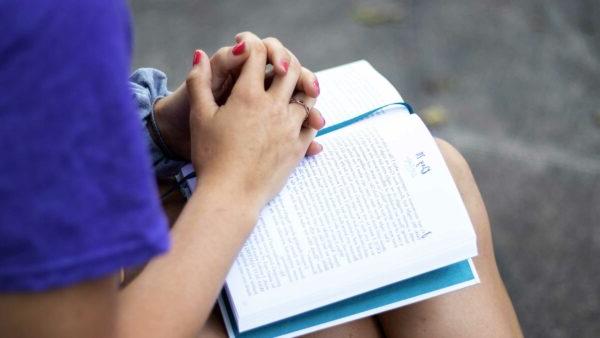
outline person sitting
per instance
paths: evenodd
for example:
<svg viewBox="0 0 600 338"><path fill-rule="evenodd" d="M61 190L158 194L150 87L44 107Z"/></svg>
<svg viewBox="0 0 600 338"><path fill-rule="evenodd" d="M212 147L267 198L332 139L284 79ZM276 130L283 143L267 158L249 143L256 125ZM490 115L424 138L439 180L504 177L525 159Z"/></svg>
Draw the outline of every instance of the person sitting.
<svg viewBox="0 0 600 338"><path fill-rule="evenodd" d="M319 111L312 109L307 119L304 107L289 100L297 94L311 107L320 91L314 74L303 68L297 58L273 37L262 40L248 31L237 35L235 45L222 48L211 59L204 51L196 50L188 79L173 93L157 93L150 84L162 81L154 72L134 75L133 90L141 112L136 111L127 79L131 48L129 14L125 2L117 0L17 1L5 1L0 17L6 28L0 44L0 80L4 93L0 97L1 143L5 152L0 172L0 318L0 337L180 337L226 335L220 323L210 314L229 267L256 222L261 208L280 191L291 171L305 155L312 156L323 150L313 137L325 123ZM467 289L313 334L331 337L352 334L363 336L520 336L520 328L496 266L485 207L466 163L456 150L443 141L437 141L477 230L480 255L474 259L482 284ZM169 162L161 158L191 160L198 175L196 189L169 230L159 199L151 161L144 139L145 129L158 168ZM121 286L121 269L146 265L138 276ZM265 67L272 64L273 74L266 76Z"/></svg>

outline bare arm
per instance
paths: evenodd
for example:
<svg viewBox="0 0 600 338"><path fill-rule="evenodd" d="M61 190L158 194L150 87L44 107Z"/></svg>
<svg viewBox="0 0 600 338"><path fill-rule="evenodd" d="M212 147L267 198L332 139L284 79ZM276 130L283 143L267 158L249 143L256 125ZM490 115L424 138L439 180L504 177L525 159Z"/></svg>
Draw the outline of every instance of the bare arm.
<svg viewBox="0 0 600 338"><path fill-rule="evenodd" d="M194 337L208 317L226 274L236 254L256 222L259 209L256 198L242 195L236 187L229 188L208 182L198 188L183 210L172 231L172 248L167 254L152 261L136 279L122 291L117 290L117 277L104 278L96 281L81 283L74 286L49 292L30 294L0 295L0 336L25 337Z"/></svg>
<svg viewBox="0 0 600 338"><path fill-rule="evenodd" d="M301 106L288 103L302 71L299 62L293 56L286 75L275 78L269 90L261 89L265 76L264 69L267 59L267 51L261 40L251 34L244 34L243 38L251 52L225 105L217 106L211 88L209 59L203 55L199 65L194 67L186 83L190 97L191 158L199 176L196 190L174 226L172 249L167 255L151 262L137 279L123 291L119 301L121 314L118 323L118 332L124 336L188 337L197 334L209 314L229 268L237 253L256 222L260 209L282 188L290 173L304 155L315 134L315 129L301 127L306 114Z"/></svg>
<svg viewBox="0 0 600 338"><path fill-rule="evenodd" d="M250 196L241 196L237 189L207 184L198 188L183 210L172 231L172 248L168 254L152 261L138 278L122 291L119 300L119 336L130 337L140 336L149 337L188 337L196 333L202 326L209 314L228 270L239 249L256 222L259 207Z"/></svg>
<svg viewBox="0 0 600 338"><path fill-rule="evenodd" d="M251 52L225 105L218 106L211 91L211 72L208 57L202 52L202 59L191 72L186 84L190 102L191 157L198 176L198 184L193 195L183 210L172 231L172 248L169 253L150 262L142 273L122 291L118 291L115 277L111 277L43 293L0 296L0 336L28 337L189 337L197 335L209 314L229 268L237 253L256 222L260 209L282 188L290 173L307 151L317 131L303 126L306 113L300 105L288 103L301 74L301 66L293 55L286 75L275 77L269 89L263 89L267 52L262 42L252 34L242 34Z"/></svg>
<svg viewBox="0 0 600 338"><path fill-rule="evenodd" d="M0 336L17 338L28 337L43 337L52 338L75 337L109 337L114 331L116 320L117 292L117 278L109 277L98 280L81 283L67 288L40 293L22 294L0 294Z"/></svg>

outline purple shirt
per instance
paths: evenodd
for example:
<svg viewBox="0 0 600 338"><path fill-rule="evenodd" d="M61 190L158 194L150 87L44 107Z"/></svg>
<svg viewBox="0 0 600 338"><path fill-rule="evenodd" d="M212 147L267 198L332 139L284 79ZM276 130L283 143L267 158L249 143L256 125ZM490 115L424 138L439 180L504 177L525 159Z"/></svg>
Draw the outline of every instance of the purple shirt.
<svg viewBox="0 0 600 338"><path fill-rule="evenodd" d="M115 273L122 267L140 265L168 248L168 229L160 205L149 159L142 136L142 127L135 110L127 79L130 65L131 39L129 12L123 0L9 0L2 2L0 54L0 292L45 290Z"/></svg>

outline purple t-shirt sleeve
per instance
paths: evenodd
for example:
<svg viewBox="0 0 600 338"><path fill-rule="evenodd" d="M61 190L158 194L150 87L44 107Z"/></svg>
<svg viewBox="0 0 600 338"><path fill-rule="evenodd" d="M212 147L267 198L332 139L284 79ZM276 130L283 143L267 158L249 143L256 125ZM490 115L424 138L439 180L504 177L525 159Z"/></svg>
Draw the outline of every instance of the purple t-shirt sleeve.
<svg viewBox="0 0 600 338"><path fill-rule="evenodd" d="M123 0L38 0L32 1L10 0L3 2L0 18L3 28L0 44L0 225L0 292L42 290L64 286L118 272L120 268L142 264L168 248L168 229L160 205L149 159L127 80L131 52L129 12Z"/></svg>

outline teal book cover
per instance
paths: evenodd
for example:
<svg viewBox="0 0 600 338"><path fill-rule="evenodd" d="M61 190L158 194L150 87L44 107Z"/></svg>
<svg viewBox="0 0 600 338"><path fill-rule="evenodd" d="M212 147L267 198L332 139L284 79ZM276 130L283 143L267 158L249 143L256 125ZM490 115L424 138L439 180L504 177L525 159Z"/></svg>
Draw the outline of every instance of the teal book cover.
<svg viewBox="0 0 600 338"><path fill-rule="evenodd" d="M479 279L473 265L472 260L468 259L451 265L362 294L270 324L240 333L237 327L234 315L225 291L223 290L218 301L229 336L237 338L291 337L304 334L397 308L478 283Z"/></svg>

